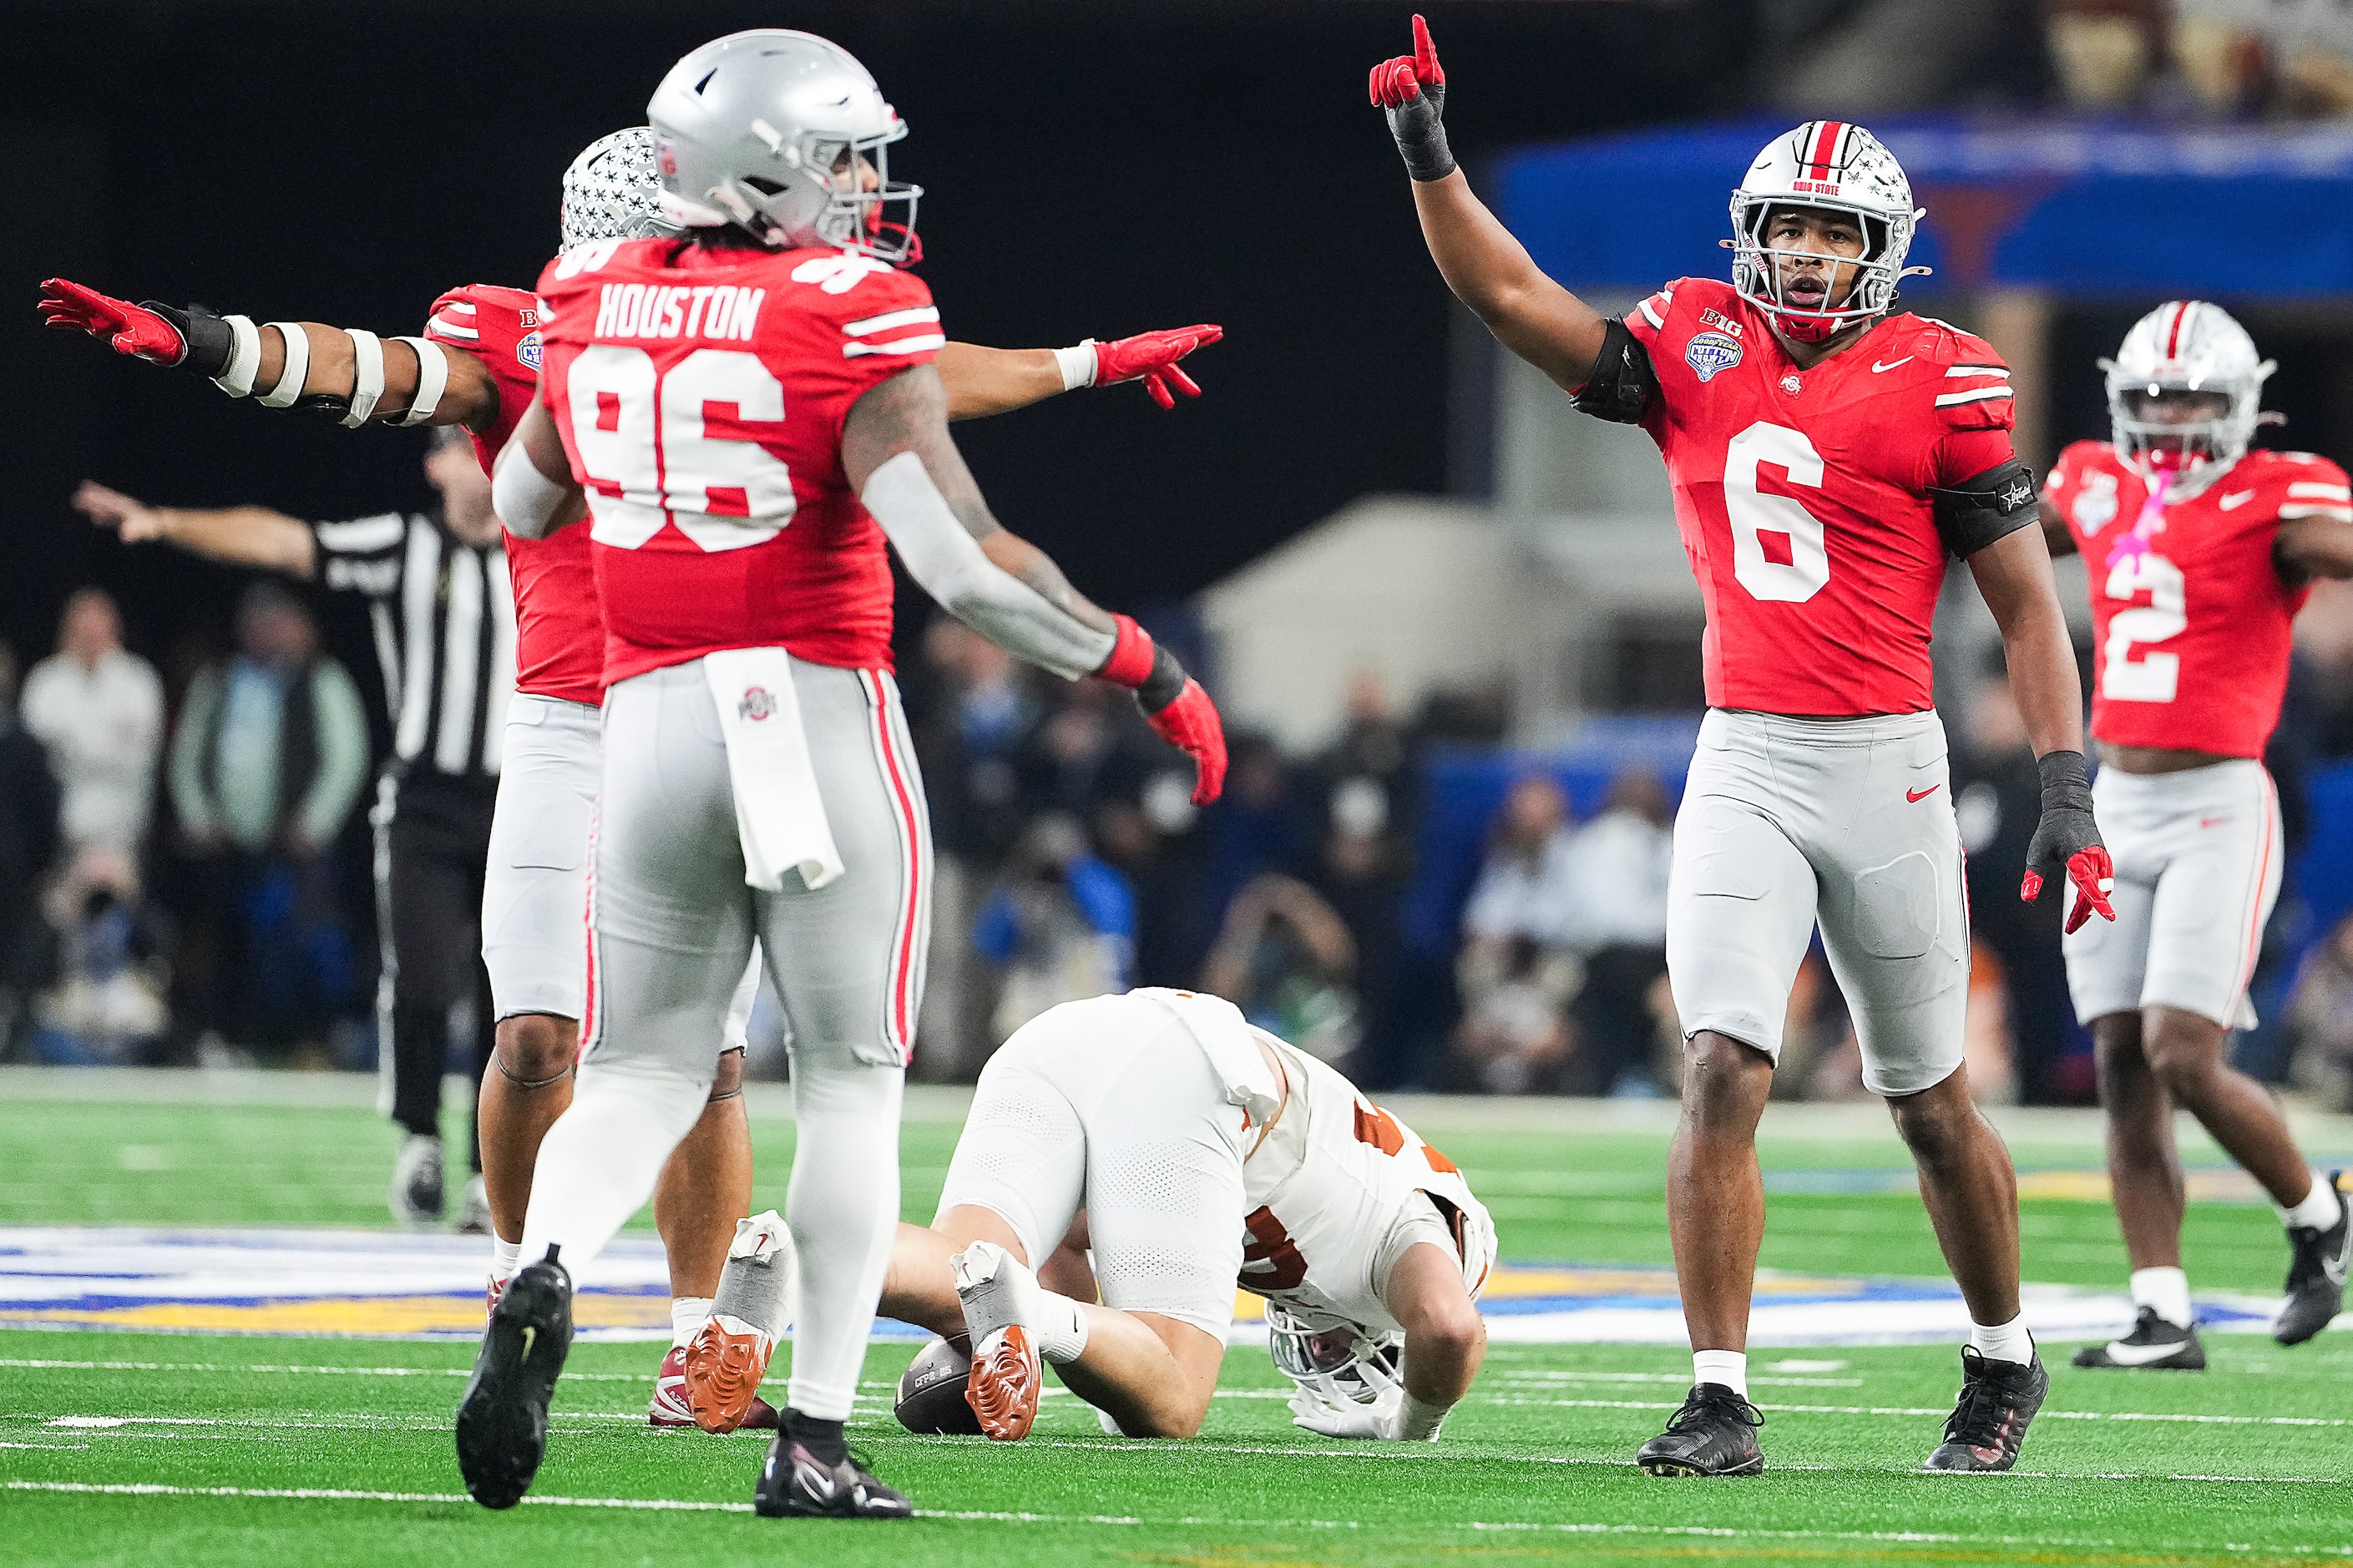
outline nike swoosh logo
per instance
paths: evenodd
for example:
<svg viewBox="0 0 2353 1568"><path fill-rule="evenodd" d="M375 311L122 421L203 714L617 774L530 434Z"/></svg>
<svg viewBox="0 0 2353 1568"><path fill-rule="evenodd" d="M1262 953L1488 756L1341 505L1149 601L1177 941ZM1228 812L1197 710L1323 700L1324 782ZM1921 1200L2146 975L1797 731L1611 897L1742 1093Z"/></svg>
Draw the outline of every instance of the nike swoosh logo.
<svg viewBox="0 0 2353 1568"><path fill-rule="evenodd" d="M526 1325L522 1329L522 1359L526 1360L530 1359L536 1337L535 1326Z"/></svg>
<svg viewBox="0 0 2353 1568"><path fill-rule="evenodd" d="M1925 789L1915 791L1907 789L1906 797L1908 803L1916 803L1933 794L1942 786L1938 784L1933 784Z"/></svg>
<svg viewBox="0 0 2353 1568"><path fill-rule="evenodd" d="M2232 510L2251 499L2253 493L2250 490L2222 495L2218 501L2222 510Z"/></svg>
<svg viewBox="0 0 2353 1568"><path fill-rule="evenodd" d="M1894 362L1883 363L1874 362L1872 366L1873 374L1883 374L1911 361L1915 355L1907 355Z"/></svg>
<svg viewBox="0 0 2353 1568"><path fill-rule="evenodd" d="M2130 1366L2145 1365L2175 1354L2183 1349L2183 1342L2158 1344L2135 1345L2115 1341L2105 1348L2108 1357L2117 1364Z"/></svg>

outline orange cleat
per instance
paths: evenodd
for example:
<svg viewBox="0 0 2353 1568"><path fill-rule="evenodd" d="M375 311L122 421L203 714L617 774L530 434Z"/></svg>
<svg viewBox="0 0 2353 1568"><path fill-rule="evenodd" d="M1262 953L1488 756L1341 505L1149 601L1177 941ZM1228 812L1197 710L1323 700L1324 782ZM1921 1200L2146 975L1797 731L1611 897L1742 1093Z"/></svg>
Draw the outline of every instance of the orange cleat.
<svg viewBox="0 0 2353 1568"><path fill-rule="evenodd" d="M775 1346L774 1337L740 1320L725 1314L715 1314L706 1321L682 1353L683 1400L697 1425L706 1431L723 1435L744 1426L753 1410Z"/></svg>
<svg viewBox="0 0 2353 1568"><path fill-rule="evenodd" d="M997 1441L1016 1441L1027 1436L1036 1419L1042 1385L1042 1367L1039 1354L1024 1327L1011 1323L987 1336L976 1349L968 1375L966 1397L987 1436Z"/></svg>

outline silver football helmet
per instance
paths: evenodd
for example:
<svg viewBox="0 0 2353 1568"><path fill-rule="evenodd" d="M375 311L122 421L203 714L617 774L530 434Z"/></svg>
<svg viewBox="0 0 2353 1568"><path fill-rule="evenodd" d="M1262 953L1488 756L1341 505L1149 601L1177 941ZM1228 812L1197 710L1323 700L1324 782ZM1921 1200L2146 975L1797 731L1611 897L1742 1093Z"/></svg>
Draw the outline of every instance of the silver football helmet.
<svg viewBox="0 0 2353 1568"><path fill-rule="evenodd" d="M915 257L914 210L921 187L889 182L886 148L908 131L862 65L840 47L807 32L755 28L710 42L687 55L665 76L647 108L656 148L662 211L673 221L695 228L736 225L761 244L778 248L827 245L898 263Z"/></svg>
<svg viewBox="0 0 2353 1568"><path fill-rule="evenodd" d="M664 216L659 205L653 134L648 126L634 126L610 133L589 144L573 161L563 176L560 248L566 252L582 244L607 238L631 238L681 235L683 227Z"/></svg>
<svg viewBox="0 0 2353 1568"><path fill-rule="evenodd" d="M2263 417L2260 405L2263 384L2276 363L2261 357L2250 335L2224 309L2202 300L2173 300L2160 306L2133 324L2113 359L2103 359L2115 448L2125 460L2150 479L2164 471L2176 496L2194 493L2211 484L2244 455Z"/></svg>
<svg viewBox="0 0 2353 1568"><path fill-rule="evenodd" d="M1869 131L1850 122L1817 120L1799 126L1765 146L1730 200L1735 289L1765 311L1780 330L1797 341L1821 341L1850 322L1877 316L1890 309L1902 279L1929 270L1905 265L1917 221L1926 212L1915 206L1907 177L1894 155ZM1866 241L1860 261L1839 260L1860 269L1845 305L1833 309L1795 306L1783 298L1776 251L1766 243L1766 216L1776 207L1820 208L1848 214L1859 218Z"/></svg>
<svg viewBox="0 0 2353 1568"><path fill-rule="evenodd" d="M1296 1387L1291 1402L1293 1411L1304 1415L1318 1408L1334 1413L1372 1409L1387 1414L1400 1406L1405 1394L1400 1372L1404 1336L1396 1332L1375 1334L1356 1324L1335 1321L1321 1328L1270 1300L1264 1308L1271 1361Z"/></svg>

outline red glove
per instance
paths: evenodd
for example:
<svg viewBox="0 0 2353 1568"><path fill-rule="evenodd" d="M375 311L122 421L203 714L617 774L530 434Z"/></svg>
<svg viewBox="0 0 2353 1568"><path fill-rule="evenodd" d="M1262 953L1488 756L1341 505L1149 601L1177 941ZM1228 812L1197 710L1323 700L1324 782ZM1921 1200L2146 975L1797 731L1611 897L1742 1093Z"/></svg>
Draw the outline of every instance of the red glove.
<svg viewBox="0 0 2353 1568"><path fill-rule="evenodd" d="M38 308L44 326L82 331L107 342L115 352L169 366L178 365L186 356L189 343L181 330L166 318L154 310L100 293L66 279L44 279Z"/></svg>
<svg viewBox="0 0 2353 1568"><path fill-rule="evenodd" d="M1385 60L1372 68L1369 80L1370 101L1376 106L1389 109L1400 108L1428 87L1443 88L1445 79L1424 18L1418 14L1413 16L1414 53ZM1442 93L1431 95L1442 100Z"/></svg>
<svg viewBox="0 0 2353 1568"><path fill-rule="evenodd" d="M1207 805L1219 797L1228 763L1227 750L1219 711L1198 680L1188 678L1180 694L1157 712L1146 714L1149 722L1166 742L1192 756L1197 765L1197 781L1191 798L1196 806Z"/></svg>
<svg viewBox="0 0 2353 1568"><path fill-rule="evenodd" d="M2111 921L2116 919L2110 898L2114 875L2112 858L2104 846L2096 845L2073 853L2065 863L2067 876L2076 890L2076 899L2063 928L2071 935L2086 923L2094 912ZM2039 898L2044 881L2041 873L2029 868L2024 874L2021 886L2021 900L2033 901Z"/></svg>
<svg viewBox="0 0 2353 1568"><path fill-rule="evenodd" d="M1093 344L1097 365L1094 385L1106 385L1142 378L1145 392L1164 409L1173 409L1175 402L1171 385L1189 397L1198 397L1202 390L1176 363L1190 353L1221 340L1222 327L1212 324L1199 324L1181 329L1156 331Z"/></svg>

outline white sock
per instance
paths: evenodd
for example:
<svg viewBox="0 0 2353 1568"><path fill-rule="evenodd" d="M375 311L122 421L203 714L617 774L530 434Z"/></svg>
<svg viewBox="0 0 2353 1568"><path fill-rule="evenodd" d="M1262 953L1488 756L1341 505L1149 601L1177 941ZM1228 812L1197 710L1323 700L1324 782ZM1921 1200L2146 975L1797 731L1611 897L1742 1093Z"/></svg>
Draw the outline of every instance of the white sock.
<svg viewBox="0 0 2353 1568"><path fill-rule="evenodd" d="M673 1297L670 1311L673 1331L673 1347L681 1350L687 1347L712 1314L713 1300L709 1298Z"/></svg>
<svg viewBox="0 0 2353 1568"><path fill-rule="evenodd" d="M1745 1401L1748 1396L1746 1375L1746 1356L1745 1352L1697 1351L1693 1353L1694 1383L1713 1384L1730 1388Z"/></svg>
<svg viewBox="0 0 2353 1568"><path fill-rule="evenodd" d="M2177 1266L2135 1269L2130 1274L2130 1293L2136 1309L2151 1309L2164 1321L2179 1328L2188 1328L2193 1321L2186 1272Z"/></svg>
<svg viewBox="0 0 2353 1568"><path fill-rule="evenodd" d="M509 1242L494 1237L491 1278L494 1281L503 1281L511 1278L520 1266L522 1241Z"/></svg>
<svg viewBox="0 0 2353 1568"><path fill-rule="evenodd" d="M1088 1322L1079 1302L1039 1285L1033 1272L996 1244L977 1240L955 1258L958 1293L964 1306L968 1332L975 1345L999 1329L1017 1322L1033 1335L1042 1359L1060 1365L1076 1360L1083 1353L1088 1337Z"/></svg>
<svg viewBox="0 0 2353 1568"><path fill-rule="evenodd" d="M2035 1352L2034 1342L2021 1313L2004 1324L1990 1327L1973 1323L1968 1344L1987 1359L2025 1364L2032 1361Z"/></svg>
<svg viewBox="0 0 2353 1568"><path fill-rule="evenodd" d="M846 1421L850 1415L869 1338L898 1225L900 1207L898 1135L904 1070L860 1062L843 1049L794 1051L790 1064L797 1140L785 1213L797 1254L797 1297L787 1403L793 1410L815 1418Z"/></svg>
<svg viewBox="0 0 2353 1568"><path fill-rule="evenodd" d="M2293 1228L2308 1228L2324 1231L2334 1227L2343 1212L2342 1201L2326 1175L2315 1172L2312 1189L2301 1202L2293 1207L2277 1209L2284 1226Z"/></svg>
<svg viewBox="0 0 2353 1568"><path fill-rule="evenodd" d="M662 1063L633 1062L580 1068L573 1102L549 1129L541 1146L520 1252L526 1265L543 1258L549 1245L561 1246L560 1263L575 1274L596 1257L625 1223L649 1200L663 1163L701 1115L710 1088L707 1077L699 1081Z"/></svg>

